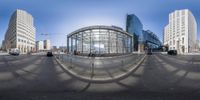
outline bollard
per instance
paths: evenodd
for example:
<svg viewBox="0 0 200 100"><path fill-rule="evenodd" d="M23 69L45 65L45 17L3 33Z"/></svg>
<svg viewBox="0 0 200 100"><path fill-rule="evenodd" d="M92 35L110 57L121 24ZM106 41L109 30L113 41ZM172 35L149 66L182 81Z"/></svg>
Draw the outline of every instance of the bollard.
<svg viewBox="0 0 200 100"><path fill-rule="evenodd" d="M70 60L70 66L68 67L72 68L73 67L72 62L72 57Z"/></svg>
<svg viewBox="0 0 200 100"><path fill-rule="evenodd" d="M124 67L124 61L123 60L121 61L122 67Z"/></svg>
<svg viewBox="0 0 200 100"><path fill-rule="evenodd" d="M91 79L94 75L94 61L91 66Z"/></svg>
<svg viewBox="0 0 200 100"><path fill-rule="evenodd" d="M62 62L64 62L63 53L62 55Z"/></svg>

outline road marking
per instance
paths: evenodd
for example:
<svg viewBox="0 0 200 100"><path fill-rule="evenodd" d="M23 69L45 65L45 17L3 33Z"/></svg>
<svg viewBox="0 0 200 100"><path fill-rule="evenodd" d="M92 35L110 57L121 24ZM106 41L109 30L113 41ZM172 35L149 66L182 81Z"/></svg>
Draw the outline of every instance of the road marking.
<svg viewBox="0 0 200 100"><path fill-rule="evenodd" d="M171 65L167 63L157 56L154 57L162 64L165 69L171 72L175 71L176 70L178 69L176 68Z"/></svg>

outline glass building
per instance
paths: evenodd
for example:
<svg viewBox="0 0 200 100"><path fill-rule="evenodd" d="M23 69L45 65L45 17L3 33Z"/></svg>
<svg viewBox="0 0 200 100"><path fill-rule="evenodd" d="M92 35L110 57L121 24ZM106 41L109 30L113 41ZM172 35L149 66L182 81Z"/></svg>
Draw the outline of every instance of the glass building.
<svg viewBox="0 0 200 100"><path fill-rule="evenodd" d="M144 30L143 29L142 34L140 38L140 43L142 46L142 50L144 50L146 48L155 49L159 48L162 44L158 37L152 32L149 30Z"/></svg>
<svg viewBox="0 0 200 100"><path fill-rule="evenodd" d="M133 41L134 43L133 42L134 51L138 51L139 38L141 34L142 35L143 26L141 22L138 17L133 14L129 14L131 15L127 15L126 20L126 32L128 32L128 33L133 35Z"/></svg>
<svg viewBox="0 0 200 100"><path fill-rule="evenodd" d="M124 31L120 28L111 26L89 26L91 27L87 27L79 29L67 35L67 47L69 52L77 52L81 54L82 55L91 53L99 55L97 54L122 54L131 53L132 51L132 35L131 35Z"/></svg>

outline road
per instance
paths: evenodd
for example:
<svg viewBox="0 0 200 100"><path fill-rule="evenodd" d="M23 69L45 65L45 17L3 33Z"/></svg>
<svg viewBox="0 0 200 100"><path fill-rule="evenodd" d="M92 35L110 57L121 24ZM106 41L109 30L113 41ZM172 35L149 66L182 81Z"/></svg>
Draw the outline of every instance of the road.
<svg viewBox="0 0 200 100"><path fill-rule="evenodd" d="M100 84L96 83L84 82L77 79L72 76L68 75L66 71L56 61L54 57L48 57L40 55L3 56L0 56L0 100L200 100L200 66L199 62L200 56L171 56L158 54L154 54L146 57L144 61L131 75L124 79L110 83L102 83Z"/></svg>

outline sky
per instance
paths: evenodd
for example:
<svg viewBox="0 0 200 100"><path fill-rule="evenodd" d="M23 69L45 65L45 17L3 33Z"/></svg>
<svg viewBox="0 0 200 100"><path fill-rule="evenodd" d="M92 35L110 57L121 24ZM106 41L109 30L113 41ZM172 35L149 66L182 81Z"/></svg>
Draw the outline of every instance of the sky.
<svg viewBox="0 0 200 100"><path fill-rule="evenodd" d="M199 31L200 27L199 23L200 23L200 0L0 0L0 44L1 44L8 26L9 20L13 12L17 9L21 9L26 11L31 14L34 18L34 25L36 29L36 40L40 40L49 39L51 40L51 44L57 46L66 46L66 35L76 30L87 26L98 25L106 25L110 26L113 25L121 27L125 30L126 18L126 14L135 14L141 21L143 25L143 30L150 30L156 34L162 42L163 36L163 29L168 23L168 14L176 10L184 9L188 9L192 12L196 19L198 27L198 39L200 39ZM43 35L41 34L50 34L48 35Z"/></svg>

